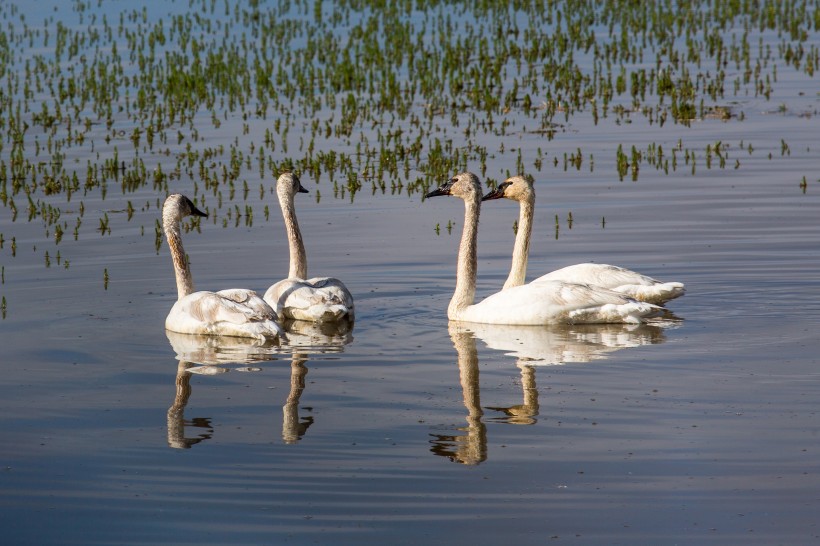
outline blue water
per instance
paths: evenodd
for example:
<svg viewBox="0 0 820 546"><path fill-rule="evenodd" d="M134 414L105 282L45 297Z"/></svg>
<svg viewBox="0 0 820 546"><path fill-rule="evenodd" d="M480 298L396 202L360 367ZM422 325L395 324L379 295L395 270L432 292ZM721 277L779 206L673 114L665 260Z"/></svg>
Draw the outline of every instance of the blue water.
<svg viewBox="0 0 820 546"><path fill-rule="evenodd" d="M446 321L464 206L451 198L423 202L419 193L367 191L334 199L331 180L301 177L312 193L296 203L312 274L342 278L356 299L356 322L350 332L299 337L279 347L222 349L235 357L203 369L179 358L162 325L176 295L167 245L155 249L154 227L163 190L77 194L62 212L68 228L60 245L40 219L25 221L25 197L18 197L19 218L0 211L2 291L0 402L0 527L7 544L476 544L570 542L610 544L806 544L819 540L820 476L818 430L820 292L818 238L816 82L781 69L776 98L740 97L732 100L745 119L699 120L690 127L650 124L637 116L628 124L576 115L552 141L525 132L481 139L489 150L520 148L529 167L541 147L546 155L542 171L532 169L538 197L528 277L581 261L612 263L687 285L687 294L669 305L680 322L634 329L619 326L465 330ZM215 215L183 237L198 289L246 287L263 290L287 273L287 246L269 175L247 170L249 196L214 207ZM478 298L499 290L508 272L517 204L490 201L481 213ZM679 168L667 174L644 163L637 181L619 181L614 163L617 144L642 149L657 141L670 153L680 140L698 156L694 175L678 151ZM514 155L498 152L488 158L486 178L502 179L515 165ZM719 140L726 144L727 167L705 167L704 149ZM251 226L227 217L233 203L255 208ZM241 120L230 119L210 136L220 142L241 131ZM584 147L583 168L563 168L563 157ZM193 195L197 181L184 175L170 189ZM70 233L84 202L83 228L76 242ZM112 228L106 235L93 230L107 212ZM129 200L136 210L129 221L125 212Z"/></svg>

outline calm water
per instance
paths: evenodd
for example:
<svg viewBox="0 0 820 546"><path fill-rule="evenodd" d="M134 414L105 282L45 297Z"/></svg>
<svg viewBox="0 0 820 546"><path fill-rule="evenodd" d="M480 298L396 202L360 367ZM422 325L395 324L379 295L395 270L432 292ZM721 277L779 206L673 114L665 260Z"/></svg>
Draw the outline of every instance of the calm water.
<svg viewBox="0 0 820 546"><path fill-rule="evenodd" d="M534 174L538 196L529 278L581 260L613 263L687 285L687 294L669 305L680 322L642 326L518 328L448 324L445 311L452 289L464 205L453 199L361 192L353 199L333 199L325 181L302 180L312 193L297 202L312 274L342 278L356 298L356 321L351 331L302 331L283 347L214 346L168 337L162 325L176 295L167 247L154 248L157 191L85 197L86 215L123 218L126 201L149 204L108 234L64 243L72 265L44 267L42 225L0 215L1 231L16 234L16 256L11 257L8 240L1 253L7 309L0 330L3 353L0 381L0 525L7 544L542 544L548 542L619 544L803 544L820 542L820 420L817 403L820 392L820 286L817 81L782 76L777 98L737 100L745 120L699 120L691 127L604 123L596 126L580 115L551 141L519 131L506 142L531 158L543 146L549 166ZM271 219L256 218L252 226L223 229L219 219L183 236L198 289L249 287L262 290L287 272L287 245L273 195L266 194ZM673 148L681 138L700 154L710 142L729 143L727 168L682 167L668 175L645 165L637 181L618 181L613 158L617 144ZM509 265L517 203L492 202L483 207L479 243L479 299L501 288ZM581 147L595 155L595 168L565 169L551 162ZM499 178L515 165L501 155L488 160L487 176ZM180 180L172 189L191 194L194 183ZM256 177L249 186L272 188L272 179Z"/></svg>

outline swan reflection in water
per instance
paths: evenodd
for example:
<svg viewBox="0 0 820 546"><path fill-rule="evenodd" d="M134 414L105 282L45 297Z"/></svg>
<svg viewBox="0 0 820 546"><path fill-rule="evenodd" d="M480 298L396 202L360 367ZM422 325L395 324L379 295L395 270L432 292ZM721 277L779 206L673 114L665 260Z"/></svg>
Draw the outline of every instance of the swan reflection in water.
<svg viewBox="0 0 820 546"><path fill-rule="evenodd" d="M472 333L459 327L458 323L451 321L449 325L449 333L457 352L457 358L464 403L467 413L467 427L456 427L456 434L433 434L431 451L437 455L446 457L455 462L470 465L477 465L487 459L487 446L486 425L482 420L483 412L480 402L478 356L475 340Z"/></svg>
<svg viewBox="0 0 820 546"><path fill-rule="evenodd" d="M471 332L491 349L501 351L530 366L551 366L600 360L607 358L609 354L623 349L662 343L666 340L665 330L678 324L672 320L654 323L642 324L589 324L538 326L514 326L462 323L461 327Z"/></svg>
<svg viewBox="0 0 820 546"><path fill-rule="evenodd" d="M521 425L535 425L539 411L539 400L535 377L535 368L539 366L551 366L604 359L612 352L627 348L665 342L665 329L673 323L628 325L624 324L527 326L513 326L469 323L450 321L449 333L457 353L459 375L467 417L467 427L457 427L455 434L433 434L431 451L436 455L448 457L452 461L468 465L480 464L487 459L487 429L483 418L485 409L501 413L503 417L493 418L493 422ZM482 407L480 401L480 386L476 339L480 339L491 349L502 351L515 359L521 374L522 403L505 407Z"/></svg>
<svg viewBox="0 0 820 546"><path fill-rule="evenodd" d="M192 392L190 381L193 374L206 375L216 375L232 371L251 372L263 371L259 364L280 360L290 354L291 364L290 387L283 409L282 440L290 445L302 438L313 421L313 416L299 418L299 401L305 387L305 378L308 370L306 364L309 355L342 352L345 345L352 341L352 322L322 323L315 324L299 321L283 324L288 342L281 345L250 338L234 338L178 334L165 330L179 361L175 382L176 386L174 400L167 413L168 445L173 448L186 449L212 437L214 431L209 418L200 417L186 420L183 414ZM185 435L186 427L197 429L198 434L189 438Z"/></svg>

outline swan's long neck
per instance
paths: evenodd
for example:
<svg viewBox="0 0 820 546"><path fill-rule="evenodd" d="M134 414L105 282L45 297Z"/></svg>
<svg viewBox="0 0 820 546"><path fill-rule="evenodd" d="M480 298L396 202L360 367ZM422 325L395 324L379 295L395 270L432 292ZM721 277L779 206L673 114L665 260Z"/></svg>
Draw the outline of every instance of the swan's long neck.
<svg viewBox="0 0 820 546"><path fill-rule="evenodd" d="M295 212L295 208L292 196L289 200L286 196L279 196L280 204L282 211L288 237L290 260L288 278L307 279L307 261L305 249Z"/></svg>
<svg viewBox="0 0 820 546"><path fill-rule="evenodd" d="M184 251L181 239L179 221L175 218L163 215L163 226L168 243L173 263L175 274L179 300L194 292L194 284L187 258Z"/></svg>
<svg viewBox="0 0 820 546"><path fill-rule="evenodd" d="M453 320L458 320L465 309L474 303L477 266L477 238L481 195L477 194L473 200L465 200L465 221L458 256L456 288L448 308L448 317Z"/></svg>
<svg viewBox="0 0 820 546"><path fill-rule="evenodd" d="M517 286L523 285L525 282L528 260L529 247L533 221L534 209L534 200L528 199L520 202L520 212L517 233L515 240L510 273L503 287L505 289Z"/></svg>

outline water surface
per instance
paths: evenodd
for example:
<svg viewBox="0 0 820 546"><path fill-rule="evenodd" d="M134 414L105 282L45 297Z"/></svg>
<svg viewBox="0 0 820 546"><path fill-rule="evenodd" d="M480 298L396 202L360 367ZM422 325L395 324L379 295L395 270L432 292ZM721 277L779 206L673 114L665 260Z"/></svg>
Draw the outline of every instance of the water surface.
<svg viewBox="0 0 820 546"><path fill-rule="evenodd" d="M88 227L107 212L115 227L109 235L88 231L55 247L71 260L68 268L56 264L52 235L44 236L42 223L0 215L6 308L0 329L3 363L0 384L2 527L11 544L366 544L578 542L607 544L676 543L806 544L819 540L820 479L817 406L819 301L816 81L781 69L773 100L753 96L733 98L736 117L657 126L636 115L629 123L593 122L587 114L574 116L552 140L522 131L478 139L492 151L484 178L502 179L516 164L508 150L519 148L530 166L541 147L547 158L541 171L530 167L538 195L529 278L578 261L612 263L687 285L687 294L668 306L680 320L659 325L516 328L447 324L446 308L452 289L464 205L453 199L422 200L419 193L367 191L335 200L328 177L301 179L311 192L296 203L312 274L341 277L357 299L352 331L304 331L279 347L216 346L169 338L162 325L176 294L166 245L155 249L153 227L164 191L149 187L83 196ZM256 217L251 225L222 228L229 202L183 238L198 289L248 287L263 290L287 272L287 246L268 174L245 172ZM481 210L478 298L500 289L509 267L517 205L491 201ZM620 180L614 167L617 144L644 149L654 141L670 151L681 141L698 155L695 172L684 164L667 174L644 163L637 180ZM706 167L704 149L719 140L726 145L727 167ZM583 168L563 167L563 157L583 146ZM182 176L170 189L193 195L196 181ZM215 140L242 126L235 118L212 132ZM77 198L63 208L70 226L76 216ZM137 205L131 220L124 219L128 200Z"/></svg>

